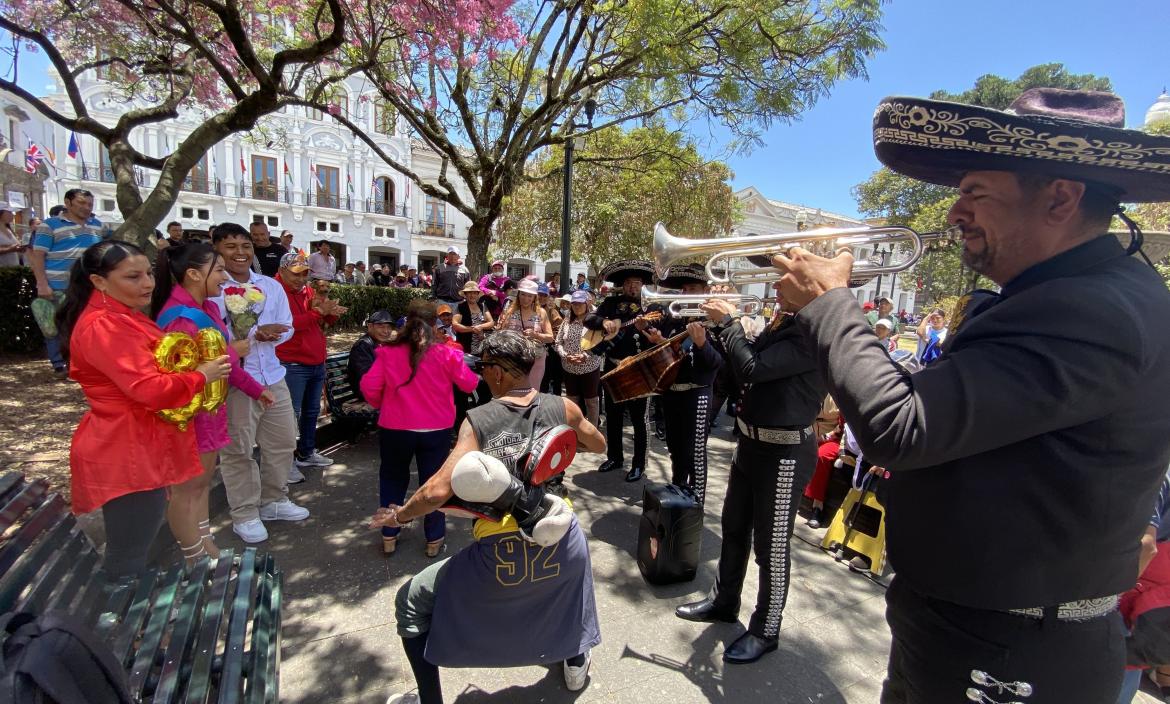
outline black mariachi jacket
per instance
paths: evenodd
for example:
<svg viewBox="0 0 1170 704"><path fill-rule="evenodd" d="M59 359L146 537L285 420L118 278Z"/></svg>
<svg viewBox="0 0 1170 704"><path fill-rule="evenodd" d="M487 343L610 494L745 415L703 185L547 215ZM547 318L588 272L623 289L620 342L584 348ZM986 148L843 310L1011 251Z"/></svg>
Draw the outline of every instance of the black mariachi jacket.
<svg viewBox="0 0 1170 704"><path fill-rule="evenodd" d="M701 347L697 346L688 337L682 339L681 350L685 356L674 384L694 384L700 386L710 386L723 362L723 358L718 339L714 331L709 330L705 344ZM685 332L687 324L698 319L672 316L652 325L666 338ZM657 310L667 314L665 308L656 304L647 309L653 311Z"/></svg>
<svg viewBox="0 0 1170 704"><path fill-rule="evenodd" d="M633 319L647 312L642 308L640 300L618 294L607 298L599 304L595 310L584 319L583 324L586 329L601 330L606 320L615 319L623 323ZM617 337L608 345L600 345L591 350L594 354L604 354L611 363L635 355L654 346L631 324L619 333Z"/></svg>
<svg viewBox="0 0 1170 704"><path fill-rule="evenodd" d="M738 321L723 328L719 336L726 354L727 362L744 391L739 418L750 425L768 428L804 429L811 425L819 412L826 393L825 386L816 372L816 361L810 349L805 335L789 316L775 327L769 327L751 343Z"/></svg>

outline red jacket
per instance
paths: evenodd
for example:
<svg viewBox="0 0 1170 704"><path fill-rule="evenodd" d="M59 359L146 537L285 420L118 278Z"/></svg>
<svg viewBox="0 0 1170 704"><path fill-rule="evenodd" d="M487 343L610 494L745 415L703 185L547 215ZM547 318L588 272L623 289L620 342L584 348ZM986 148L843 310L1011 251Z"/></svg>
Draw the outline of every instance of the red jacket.
<svg viewBox="0 0 1170 704"><path fill-rule="evenodd" d="M90 406L75 431L70 451L72 510L78 514L89 512L122 495L179 484L202 473L193 426L184 431L157 415L157 411L185 406L206 383L201 372L165 373L158 369L153 350L163 333L148 316L95 292L79 319L70 338L70 376L80 384Z"/></svg>
<svg viewBox="0 0 1170 704"><path fill-rule="evenodd" d="M276 354L281 363L292 363L306 365L319 365L324 363L326 355L326 343L322 325L335 323L338 316L323 316L311 306L316 294L311 286L306 285L299 291L293 291L278 273L275 279L281 283L287 296L293 321L293 337L276 347Z"/></svg>

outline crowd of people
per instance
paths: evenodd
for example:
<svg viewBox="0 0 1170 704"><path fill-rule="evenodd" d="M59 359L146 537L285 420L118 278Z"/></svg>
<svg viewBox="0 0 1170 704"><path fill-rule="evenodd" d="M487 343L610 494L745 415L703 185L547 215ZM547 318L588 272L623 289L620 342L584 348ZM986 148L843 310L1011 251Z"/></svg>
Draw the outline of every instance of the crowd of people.
<svg viewBox="0 0 1170 704"><path fill-rule="evenodd" d="M437 561L408 580L395 598L396 624L418 688L390 701L441 703L440 666L560 665L570 691L586 687L593 649L601 640L587 543L560 477L573 447L607 455L596 471L625 470L625 481L640 482L647 466L647 396L658 397L673 483L702 503L706 500L708 434L714 414L731 399L736 442L721 514L722 535L715 581L705 598L677 607L676 616L693 622L738 621L749 559L759 566L759 590L746 628L722 653L727 664L750 664L777 649L790 580L790 545L802 488L812 501L810 524L822 524L825 473L847 457L881 481L893 578L886 598L892 643L882 702L910 704L1018 699L1037 704L1126 704L1143 669L1170 662L1162 610L1170 606L1170 550L1159 550L1169 499L1170 333L1147 323L1170 315L1170 295L1155 272L1138 259L1142 235L1134 224L1128 249L1105 232L1121 201L1170 201L1170 139L1124 168L1084 153L1077 162L1022 144L1006 148L995 130L1002 124L1057 131L1060 145L1131 140L1114 96L1033 89L1006 112L953 104L974 147L929 123L941 104L917 98L886 98L874 117L875 150L899 174L960 189L947 219L963 231L965 264L1002 287L965 296L950 314L932 308L916 323L914 365L898 356L897 341L914 323L883 298L862 308L849 290L853 256L819 257L797 246L770 258L780 273L772 315L761 321L709 286L702 266L676 265L663 274L645 260L616 261L598 273L615 293L595 300L589 284L507 278L502 261L476 282L454 246L430 275L431 299L413 301L401 322L378 310L351 351L348 373L380 428L380 501L368 526L380 530L383 554L397 553L404 525L421 518L424 555ZM49 361L80 384L91 407L76 430L70 454L75 512L102 509L108 534L103 570L114 578L143 571L150 542L165 519L190 562L218 552L207 514L207 484L217 465L223 476L235 534L249 544L267 539L265 521L301 521L310 513L287 498L302 469L331 463L316 448L327 327L346 310L310 285L313 278L357 284L358 267L340 272L326 242L311 257L277 248L263 225L219 224L209 243L168 240L155 262L131 244L115 240L93 216L90 193L67 192L63 212L39 225L29 250ZM679 373L663 387L620 395L598 383L603 374L637 373L644 354L670 349ZM472 542L447 558L444 507L477 516ZM694 319L675 314L663 303L643 305L648 284L704 299ZM945 527L949 552L962 558L938 560L937 537ZM1088 286L1100 295L1074 310L1067 308ZM623 443L627 422L634 436L628 471ZM421 486L406 497L413 462ZM525 636L499 643L520 622ZM426 281L406 268L406 286Z"/></svg>

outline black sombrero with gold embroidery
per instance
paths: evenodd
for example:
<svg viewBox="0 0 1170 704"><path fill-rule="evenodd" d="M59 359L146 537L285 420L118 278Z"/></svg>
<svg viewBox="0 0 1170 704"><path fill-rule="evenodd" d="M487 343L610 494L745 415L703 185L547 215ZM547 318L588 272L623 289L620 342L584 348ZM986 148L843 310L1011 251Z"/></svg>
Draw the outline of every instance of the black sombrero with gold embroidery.
<svg viewBox="0 0 1170 704"><path fill-rule="evenodd" d="M876 111L872 128L877 159L896 172L938 185L957 186L965 172L979 170L1027 171L1085 182L1126 202L1170 201L1170 138L1124 128L1124 106L1119 97L1109 93L1039 88L1024 92L1006 111L920 98L895 96L883 99Z"/></svg>
<svg viewBox="0 0 1170 704"><path fill-rule="evenodd" d="M685 265L675 265L670 267L665 277L660 278L657 282L659 286L669 289L680 289L683 285L697 283L707 285L708 279L704 267L697 264L687 264Z"/></svg>
<svg viewBox="0 0 1170 704"><path fill-rule="evenodd" d="M623 260L604 267L600 272L599 276L600 280L612 282L616 286L621 286L626 279L635 276L641 278L645 284L653 283L653 268L650 262L645 260Z"/></svg>

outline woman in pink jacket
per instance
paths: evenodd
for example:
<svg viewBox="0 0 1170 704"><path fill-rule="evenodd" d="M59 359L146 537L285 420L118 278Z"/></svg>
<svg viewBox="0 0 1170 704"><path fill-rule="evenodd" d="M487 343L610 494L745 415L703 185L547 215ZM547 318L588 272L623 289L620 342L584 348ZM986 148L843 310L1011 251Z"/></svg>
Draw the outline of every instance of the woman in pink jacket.
<svg viewBox="0 0 1170 704"><path fill-rule="evenodd" d="M452 384L468 394L477 386L479 377L466 366L461 352L443 344L435 337L436 307L433 302L414 300L409 307L406 322L395 340L377 350L374 364L361 380L361 392L369 404L379 410L380 461L380 506L403 505L410 478L410 463L416 458L420 486L439 470L448 455L451 444L450 429L456 416ZM433 558L441 552L445 537L445 521L443 512L433 511L424 517L425 555ZM395 552L399 528L383 528L383 552L388 555Z"/></svg>
<svg viewBox="0 0 1170 704"><path fill-rule="evenodd" d="M202 328L215 328L227 339L227 332L218 307L211 299L220 294L220 287L227 279L224 262L209 244L195 242L172 246L160 251L151 309L152 316L164 332L181 332L195 337ZM201 475L172 487L167 513L168 523L187 561L193 563L205 554L215 558L220 554L211 534L209 518L209 487L217 465L218 450L230 443L225 405L221 405L214 413L198 412L192 420L203 471ZM240 354L247 354L248 340L230 343L227 350L232 365L228 382L267 407L275 401L274 397L241 368Z"/></svg>

